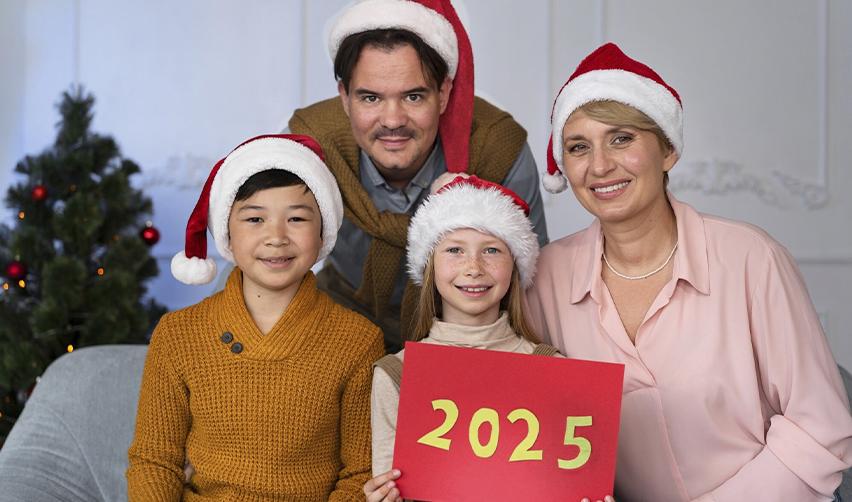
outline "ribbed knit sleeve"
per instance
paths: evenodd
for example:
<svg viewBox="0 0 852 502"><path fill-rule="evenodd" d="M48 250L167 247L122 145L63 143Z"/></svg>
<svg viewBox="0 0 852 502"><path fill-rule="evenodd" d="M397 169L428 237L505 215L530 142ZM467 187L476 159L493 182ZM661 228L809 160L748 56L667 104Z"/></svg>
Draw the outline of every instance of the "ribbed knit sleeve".
<svg viewBox="0 0 852 502"><path fill-rule="evenodd" d="M341 442L340 451L342 466L335 489L329 497L329 501L364 501L363 486L371 476L370 396L372 383L372 364L384 355L383 335L376 326L370 326L364 340L369 340L369 344L353 366L352 374L345 386L341 402L340 425Z"/></svg>
<svg viewBox="0 0 852 502"><path fill-rule="evenodd" d="M145 362L134 437L129 452L129 466L127 473L129 501L176 501L181 499L184 477L185 442L190 425L189 396L187 388L169 359L170 353L167 343L174 335L169 328L168 313L159 323L153 334Z"/></svg>

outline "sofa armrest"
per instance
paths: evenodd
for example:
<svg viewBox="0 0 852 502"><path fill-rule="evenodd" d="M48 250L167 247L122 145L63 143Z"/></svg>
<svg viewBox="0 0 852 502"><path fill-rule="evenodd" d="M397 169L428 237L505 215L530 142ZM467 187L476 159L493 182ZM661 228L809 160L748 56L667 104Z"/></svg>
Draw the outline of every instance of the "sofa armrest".
<svg viewBox="0 0 852 502"><path fill-rule="evenodd" d="M9 435L0 453L0 502L35 501L88 502L126 500L126 484L124 473L127 467L127 453L133 434L136 408L147 345L112 345L83 348L61 357L50 365L34 390L21 415Z"/></svg>

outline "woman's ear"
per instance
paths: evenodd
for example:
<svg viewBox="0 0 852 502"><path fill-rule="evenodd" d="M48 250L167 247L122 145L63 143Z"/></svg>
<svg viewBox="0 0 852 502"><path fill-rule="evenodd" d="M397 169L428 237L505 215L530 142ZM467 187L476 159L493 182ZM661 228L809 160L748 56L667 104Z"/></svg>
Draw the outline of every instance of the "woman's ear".
<svg viewBox="0 0 852 502"><path fill-rule="evenodd" d="M679 159L679 155L674 148L670 148L668 154L664 157L663 164L663 171L668 172L672 169Z"/></svg>

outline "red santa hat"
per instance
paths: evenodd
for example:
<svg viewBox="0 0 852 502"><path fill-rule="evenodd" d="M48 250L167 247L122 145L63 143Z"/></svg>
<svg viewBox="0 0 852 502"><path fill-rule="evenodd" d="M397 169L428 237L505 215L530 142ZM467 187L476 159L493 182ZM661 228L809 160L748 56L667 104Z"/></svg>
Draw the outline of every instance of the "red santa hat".
<svg viewBox="0 0 852 502"><path fill-rule="evenodd" d="M469 228L496 236L509 247L519 272L522 287L527 288L532 282L539 253L538 239L528 218L529 208L526 202L513 191L501 185L472 176L466 178L459 176L426 199L413 216L409 225L407 251L408 273L414 283L422 284L425 267L435 248L448 233L458 229Z"/></svg>
<svg viewBox="0 0 852 502"><path fill-rule="evenodd" d="M171 270L174 277L185 284L207 284L216 277L216 262L207 256L206 230L210 230L219 254L228 261L234 262L229 240L228 223L231 208L240 187L253 175L265 170L278 169L290 172L302 179L316 199L322 219L322 246L317 260L325 258L334 246L337 234L342 222L343 210L342 198L335 178L324 163L322 149L312 137L301 135L278 134L257 136L242 143L227 156L216 163L204 185L198 201L187 224L185 248L174 256L171 262Z"/></svg>
<svg viewBox="0 0 852 502"><path fill-rule="evenodd" d="M559 92L554 104L551 117L552 132L548 146L547 173L542 182L550 193L559 193L567 188L567 180L562 171L563 166L562 135L564 124L575 110L585 104L594 101L615 101L635 108L648 116L660 127L678 154L682 154L683 144L682 117L683 111L680 97L676 90L667 84L656 72L646 65L629 57L615 44L607 43L594 51L583 60Z"/></svg>
<svg viewBox="0 0 852 502"><path fill-rule="evenodd" d="M474 83L473 54L468 36L450 0L363 0L343 10L334 21L328 37L328 50L333 61L343 40L352 34L381 29L399 29L414 33L441 56L448 66L448 76L454 82L447 106L440 119L439 132L448 172L466 172L469 159L469 142L473 111Z"/></svg>

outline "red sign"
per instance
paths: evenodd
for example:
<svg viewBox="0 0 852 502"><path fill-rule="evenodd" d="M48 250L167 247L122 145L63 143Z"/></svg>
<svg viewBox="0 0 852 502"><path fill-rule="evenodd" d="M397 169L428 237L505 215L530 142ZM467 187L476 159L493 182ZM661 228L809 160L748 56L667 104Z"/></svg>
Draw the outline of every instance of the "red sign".
<svg viewBox="0 0 852 502"><path fill-rule="evenodd" d="M402 496L408 499L439 501L499 501L540 500L579 501L584 497L601 500L613 492L616 451L624 365L580 360L451 347L407 342L398 414L393 466L403 473L397 482Z"/></svg>

